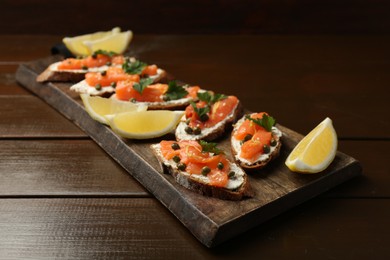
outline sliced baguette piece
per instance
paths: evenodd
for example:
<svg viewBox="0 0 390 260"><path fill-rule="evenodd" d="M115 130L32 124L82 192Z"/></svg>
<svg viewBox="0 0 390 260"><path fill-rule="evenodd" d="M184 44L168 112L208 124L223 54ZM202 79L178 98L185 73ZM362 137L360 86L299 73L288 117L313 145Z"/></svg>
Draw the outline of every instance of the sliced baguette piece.
<svg viewBox="0 0 390 260"><path fill-rule="evenodd" d="M162 154L160 143L151 145L151 149L157 158L165 172L173 176L176 182L188 189L205 196L226 200L241 200L245 198L249 198L254 196L254 193L249 182L247 174L236 164L234 162L230 162L231 170L235 172L235 177L231 179L230 178L226 187L220 187L212 186L208 177L200 174L191 174L185 171L182 171L177 168L177 164L172 160L166 160Z"/></svg>
<svg viewBox="0 0 390 260"><path fill-rule="evenodd" d="M212 141L224 135L227 131L230 126L241 116L243 112L243 108L239 99L236 106L229 115L215 125L209 128L202 129L200 134L196 135L197 134L188 134L185 130L187 126L185 115L182 120L178 125L175 132L176 139L179 141L182 140L195 140L195 141L199 140Z"/></svg>
<svg viewBox="0 0 390 260"><path fill-rule="evenodd" d="M271 131L274 138L276 142L276 146L270 146L270 152L267 154L261 154L253 163L241 157L240 154L241 145L240 140L238 140L234 137L235 133L239 128L242 123L247 119L243 116L240 120L238 120L234 126L231 136L231 149L234 159L242 168L250 170L254 170L263 168L272 160L278 157L282 145L281 141L282 133L277 127L273 126Z"/></svg>

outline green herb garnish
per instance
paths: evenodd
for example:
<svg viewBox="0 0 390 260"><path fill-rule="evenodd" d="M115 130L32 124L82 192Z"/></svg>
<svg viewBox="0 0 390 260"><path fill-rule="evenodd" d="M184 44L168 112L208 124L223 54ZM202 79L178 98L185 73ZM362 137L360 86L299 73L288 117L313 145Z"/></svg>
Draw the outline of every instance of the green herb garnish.
<svg viewBox="0 0 390 260"><path fill-rule="evenodd" d="M250 115L246 115L246 117L245 118L252 121L258 125L262 127L269 132L271 131L273 126L276 124L276 120L272 117L265 114L262 115L264 116L260 119L255 119L250 117Z"/></svg>
<svg viewBox="0 0 390 260"><path fill-rule="evenodd" d="M202 101L206 102L206 106L202 108L200 108L196 107L195 103L191 102L191 104L194 109L195 113L197 113L201 121L204 122L208 120L209 116L206 114L210 112L210 110L211 106L216 102L221 100L227 98L227 96L222 94L214 94L209 91L205 91L207 92L199 92L198 91L197 96L201 102Z"/></svg>
<svg viewBox="0 0 390 260"><path fill-rule="evenodd" d="M105 55L111 57L115 55L117 55L117 53L112 51L98 50L96 51L91 55L94 56L95 56L99 54Z"/></svg>
<svg viewBox="0 0 390 260"><path fill-rule="evenodd" d="M195 103L191 101L190 103L194 110L198 115L198 116L202 122L204 122L208 120L209 118L207 114L210 110L210 107L208 105L204 107L200 108L197 107Z"/></svg>
<svg viewBox="0 0 390 260"><path fill-rule="evenodd" d="M207 91L205 92L198 92L197 94L197 98L198 96L199 100L204 101L209 104L212 104L220 100L227 98L227 96L223 94L214 94L211 92Z"/></svg>
<svg viewBox="0 0 390 260"><path fill-rule="evenodd" d="M146 87L152 83L153 83L153 79L149 78L142 78L139 83L135 83L133 84L133 88L142 95L143 92Z"/></svg>
<svg viewBox="0 0 390 260"><path fill-rule="evenodd" d="M142 72L145 68L147 65L147 64L137 60L135 62L131 62L128 60L127 60L123 63L122 68L125 72L126 73L133 75L138 74L138 75L142 73Z"/></svg>
<svg viewBox="0 0 390 260"><path fill-rule="evenodd" d="M209 142L203 141L205 140L200 140L200 142L199 142L202 147L202 152L208 152L216 154L220 154L224 152L215 146L217 146L217 143Z"/></svg>
<svg viewBox="0 0 390 260"><path fill-rule="evenodd" d="M165 95L167 98L167 100L175 100L180 99L188 95L188 91L182 86L178 86L176 82L177 81L170 81L168 84L168 89Z"/></svg>

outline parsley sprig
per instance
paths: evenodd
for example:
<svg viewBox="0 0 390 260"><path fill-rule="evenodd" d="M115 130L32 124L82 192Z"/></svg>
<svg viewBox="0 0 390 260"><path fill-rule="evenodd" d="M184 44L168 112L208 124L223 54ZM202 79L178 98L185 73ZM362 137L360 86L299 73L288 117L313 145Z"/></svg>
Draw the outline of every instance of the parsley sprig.
<svg viewBox="0 0 390 260"><path fill-rule="evenodd" d="M205 140L200 140L200 142L199 142L202 147L202 152L208 152L213 153L217 155L223 153L223 151L216 147L217 145L217 143L209 142L203 141Z"/></svg>
<svg viewBox="0 0 390 260"><path fill-rule="evenodd" d="M92 56L97 56L99 54L105 55L111 57L117 55L117 53L112 51L108 51L99 49L100 50L98 50L94 52L93 52Z"/></svg>
<svg viewBox="0 0 390 260"><path fill-rule="evenodd" d="M272 127L276 124L276 120L271 116L266 115L268 114L263 114L263 117L260 119L251 118L250 115L246 115L246 119L253 121L253 122L267 130L269 133L272 129Z"/></svg>
<svg viewBox="0 0 390 260"><path fill-rule="evenodd" d="M142 78L139 83L135 83L133 84L133 88L142 95L143 92L146 87L152 83L153 83L153 79L149 78Z"/></svg>
<svg viewBox="0 0 390 260"><path fill-rule="evenodd" d="M168 84L168 89L166 93L165 94L166 100L177 100L183 98L188 95L188 91L182 86L177 85L176 81L170 81Z"/></svg>
<svg viewBox="0 0 390 260"><path fill-rule="evenodd" d="M210 106L207 106L199 108L197 107L195 102L191 101L190 103L193 108L195 112L198 116L202 122L208 121L209 117L207 114L210 110Z"/></svg>
<svg viewBox="0 0 390 260"><path fill-rule="evenodd" d="M133 75L138 74L138 75L142 73L142 72L145 68L147 65L147 63L142 62L138 60L137 60L134 62L132 62L128 60L127 60L123 63L122 68L125 72L126 73Z"/></svg>
<svg viewBox="0 0 390 260"><path fill-rule="evenodd" d="M212 92L208 91L204 92L198 92L197 94L197 98L198 96L199 100L203 101L210 105L211 105L216 102L223 99L227 98L227 96L223 94L213 94Z"/></svg>
<svg viewBox="0 0 390 260"><path fill-rule="evenodd" d="M194 109L195 113L197 113L201 121L203 122L207 121L210 117L206 114L209 113L211 109L211 106L218 101L219 101L228 97L227 96L223 94L214 94L209 91L205 91L207 92L199 92L198 91L197 96L200 101L202 101L206 102L206 106L201 108L198 108L194 102L191 102L191 104Z"/></svg>

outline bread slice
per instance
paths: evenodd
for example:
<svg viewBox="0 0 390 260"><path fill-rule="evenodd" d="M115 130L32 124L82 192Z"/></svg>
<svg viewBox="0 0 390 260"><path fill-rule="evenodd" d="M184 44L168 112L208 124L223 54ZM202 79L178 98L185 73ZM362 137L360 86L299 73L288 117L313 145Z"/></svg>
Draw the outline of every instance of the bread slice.
<svg viewBox="0 0 390 260"><path fill-rule="evenodd" d="M270 152L266 154L261 154L253 163L241 157L240 154L241 145L240 140L238 140L234 137L235 133L239 128L241 124L246 120L244 115L234 126L231 136L231 146L232 154L235 160L242 168L250 170L259 169L264 167L272 160L278 157L282 145L281 141L282 133L277 127L273 126L271 131L274 139L276 140L276 145L270 147Z"/></svg>
<svg viewBox="0 0 390 260"><path fill-rule="evenodd" d="M187 172L179 170L176 163L172 160L167 160L162 156L160 144L154 144L150 147L163 167L164 171L172 175L177 183L188 189L205 196L207 196L225 200L241 200L245 198L253 197L254 193L249 182L248 177L244 171L239 166L233 162L230 162L230 169L235 172L234 178L229 179L228 184L224 187L220 187L212 186L208 177L200 174L191 174Z"/></svg>
<svg viewBox="0 0 390 260"><path fill-rule="evenodd" d="M98 67L92 67L84 70L82 69L68 70L58 69L58 65L62 63L62 61L58 61L48 66L37 78L37 82L78 82L84 79L86 73L91 72L101 72L105 71L110 67L106 65ZM134 57L130 58L131 61L135 61ZM120 67L122 65L116 65Z"/></svg>
<svg viewBox="0 0 390 260"><path fill-rule="evenodd" d="M47 68L40 74L38 76L36 80L38 82L78 82L84 79L85 74L89 71L87 70L60 70L59 71L58 66L61 62L57 62L52 64ZM103 70L95 70L98 71L104 71L104 68L101 69ZM103 66L103 67L107 67L108 66Z"/></svg>
<svg viewBox="0 0 390 260"><path fill-rule="evenodd" d="M168 101L156 102L137 102L137 104L142 104L147 106L148 108L148 110L181 110L185 108L191 101L195 101L195 99L191 98L183 98L181 99ZM110 97L112 98L116 98L115 94Z"/></svg>
<svg viewBox="0 0 390 260"><path fill-rule="evenodd" d="M185 130L187 126L185 115L176 128L175 134L177 141L184 140L193 140L197 141L199 140L212 141L224 135L227 131L230 126L242 115L243 108L239 100L236 106L229 115L215 125L209 128L203 128L200 134L188 134Z"/></svg>
<svg viewBox="0 0 390 260"><path fill-rule="evenodd" d="M85 74L89 72L103 72L105 71L110 67L106 65L98 67L93 67L83 70L84 69L74 70L64 70L58 69L58 65L63 61L59 61L54 63L50 65L40 74L36 77L37 82L80 82L85 78ZM158 82L165 78L167 75L166 71L162 69L157 69L157 75L151 76L153 78L154 82ZM133 57L128 58L131 62L135 62L137 60ZM115 66L121 67L121 65L117 65Z"/></svg>
<svg viewBox="0 0 390 260"><path fill-rule="evenodd" d="M81 94L87 94L95 96L104 96L108 94L108 96L115 92L115 88L111 86L103 86L98 91L95 87L91 87L86 81L83 76L82 80L79 82L75 84L70 87L71 90ZM157 69L157 74L149 77L153 79L153 83L155 83L159 82L165 78L166 77L166 73L165 71L161 69Z"/></svg>
<svg viewBox="0 0 390 260"><path fill-rule="evenodd" d="M191 101L196 102L198 98L185 97L184 98L173 100L157 102L141 102L137 101L136 103L146 105L148 108L148 110L164 110L162 109L171 110L182 110L186 108L190 103ZM199 92L203 92L206 90L200 89ZM115 94L110 97L112 98L116 98Z"/></svg>

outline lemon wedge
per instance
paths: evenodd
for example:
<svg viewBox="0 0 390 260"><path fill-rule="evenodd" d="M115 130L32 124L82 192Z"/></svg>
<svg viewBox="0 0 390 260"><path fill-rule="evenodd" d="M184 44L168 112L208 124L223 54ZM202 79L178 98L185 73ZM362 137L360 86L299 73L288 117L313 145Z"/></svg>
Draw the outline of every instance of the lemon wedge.
<svg viewBox="0 0 390 260"><path fill-rule="evenodd" d="M185 112L183 111L154 110L149 111L133 112L129 112L106 116L113 131L122 137L126 138L135 139L148 139L162 136L174 130L177 125Z"/></svg>
<svg viewBox="0 0 390 260"><path fill-rule="evenodd" d="M285 162L286 165L291 171L303 173L317 173L326 169L334 159L336 154L338 142L337 139L337 135L330 118L326 118L299 142L289 155Z"/></svg>
<svg viewBox="0 0 390 260"><path fill-rule="evenodd" d="M82 100L85 108L89 115L94 119L101 123L109 125L105 116L115 114L126 112L135 111L147 111L147 106L145 105L137 104L125 101L121 101L116 99L112 99L104 98L96 96L91 96L87 94L79 94Z"/></svg>
<svg viewBox="0 0 390 260"><path fill-rule="evenodd" d="M118 27L116 27L109 31L101 31L89 34L86 34L73 37L67 37L63 38L63 42L65 45L70 51L70 52L76 56L86 56L91 54L90 50L89 49L84 43L86 41L94 41L108 37L108 36L120 33L121 29Z"/></svg>
<svg viewBox="0 0 390 260"><path fill-rule="evenodd" d="M115 33L105 36L106 37L96 39L88 40L83 41L83 43L87 49L90 55L99 50L111 51L120 54L124 53L130 43L132 39L133 35L132 31L128 30L130 31Z"/></svg>

